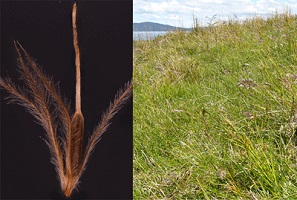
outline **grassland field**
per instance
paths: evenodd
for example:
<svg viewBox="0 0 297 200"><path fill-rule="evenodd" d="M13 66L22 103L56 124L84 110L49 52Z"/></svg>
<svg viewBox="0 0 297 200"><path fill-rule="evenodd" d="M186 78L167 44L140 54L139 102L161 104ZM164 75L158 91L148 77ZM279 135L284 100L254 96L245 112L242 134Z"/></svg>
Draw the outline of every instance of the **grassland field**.
<svg viewBox="0 0 297 200"><path fill-rule="evenodd" d="M240 23L232 20L202 29L197 26L192 32L175 31L151 40L133 41L133 76L134 152L133 166L134 182L134 199L297 199L297 16L288 12L276 14L265 20L257 17Z"/></svg>

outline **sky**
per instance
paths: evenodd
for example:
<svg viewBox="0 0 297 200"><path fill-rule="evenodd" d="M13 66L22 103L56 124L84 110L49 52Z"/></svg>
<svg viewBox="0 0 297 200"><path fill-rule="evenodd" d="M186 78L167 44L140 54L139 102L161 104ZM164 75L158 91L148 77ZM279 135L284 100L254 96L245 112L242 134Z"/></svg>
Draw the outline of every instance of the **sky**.
<svg viewBox="0 0 297 200"><path fill-rule="evenodd" d="M133 0L133 23L148 22L153 22L187 28L193 27L193 18L197 18L200 26L206 26L214 23L217 21L222 21L230 19L237 20L244 20L256 16L266 17L276 12L283 12L289 8L292 14L297 14L297 0Z"/></svg>

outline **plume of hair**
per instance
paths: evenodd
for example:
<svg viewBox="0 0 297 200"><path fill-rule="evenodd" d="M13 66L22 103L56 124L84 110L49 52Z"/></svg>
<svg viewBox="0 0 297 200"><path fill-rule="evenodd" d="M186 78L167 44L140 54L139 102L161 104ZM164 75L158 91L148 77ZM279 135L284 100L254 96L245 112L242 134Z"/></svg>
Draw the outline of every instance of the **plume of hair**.
<svg viewBox="0 0 297 200"><path fill-rule="evenodd" d="M69 114L69 104L61 98L60 92L58 88L55 85L52 79L40 70L36 62L34 62L26 51L17 40L16 42L14 42L19 56L21 56L20 50L24 54L27 62L30 67L31 67L35 74L35 77L39 80L40 86L44 86L43 87L50 95L58 109L57 110L62 123L61 122L62 127L61 127L64 134L65 139L68 134L69 136L70 128L70 124L71 118ZM65 142L64 140L62 141Z"/></svg>
<svg viewBox="0 0 297 200"><path fill-rule="evenodd" d="M99 141L102 135L107 129L110 124L111 124L111 120L116 113L117 113L130 97L132 93L132 82L129 82L125 84L124 88L119 90L115 97L113 102L111 103L110 104L109 108L102 115L101 120L93 132L90 138L87 146L85 152L84 157L80 171L80 175L82 173L89 158L95 146Z"/></svg>
<svg viewBox="0 0 297 200"><path fill-rule="evenodd" d="M47 76L42 74L38 74L35 70L30 69L29 66L32 66L33 61L27 53L24 59L21 52L21 51L18 47L15 41L16 52L17 50L19 61L19 71L21 75L21 79L25 82L26 87L22 88L18 87L12 82L10 78L5 78L7 79L0 78L0 86L7 90L11 95L7 98L11 101L8 102L16 103L23 106L34 116L37 121L44 129L46 133L45 138L46 143L49 147L52 157L52 161L56 168L59 178L62 186L65 181L64 171L63 154L60 147L60 142L57 136L56 131L58 126L56 122L57 117L57 113L61 109L58 107L52 111L51 107L53 106L54 100L53 96L56 96L51 91L47 90L45 85L42 80L43 78L47 85L52 85ZM52 89L56 91L56 88Z"/></svg>
<svg viewBox="0 0 297 200"><path fill-rule="evenodd" d="M19 42L14 42L15 47L18 55L20 73L21 77L25 84L22 88L13 83L10 78L0 78L0 86L9 92L8 99L10 103L15 103L25 107L35 118L40 125L45 129L45 141L49 148L51 153L51 161L55 166L61 186L62 190L66 196L70 196L72 192L76 187L83 172L93 149L100 139L102 134L106 131L113 117L121 108L126 102L132 94L132 82L128 82L123 89L119 90L106 112L102 115L101 120L89 139L85 151L83 151L84 119L81 109L81 96L80 65L80 55L77 36L76 19L76 4L74 4L72 13L73 31L73 37L76 59L75 63L76 67L76 97L75 112L73 116L70 115L69 106L61 97L59 89L51 78L44 73L33 60ZM59 127L62 134L58 134Z"/></svg>

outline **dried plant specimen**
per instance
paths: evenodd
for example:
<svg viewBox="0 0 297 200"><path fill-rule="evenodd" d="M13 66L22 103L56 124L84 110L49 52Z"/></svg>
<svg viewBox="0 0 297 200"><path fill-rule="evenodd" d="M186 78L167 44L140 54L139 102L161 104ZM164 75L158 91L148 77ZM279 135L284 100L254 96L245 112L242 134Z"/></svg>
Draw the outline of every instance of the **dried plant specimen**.
<svg viewBox="0 0 297 200"><path fill-rule="evenodd" d="M84 119L81 109L81 94L80 71L80 55L77 36L76 23L76 4L74 4L72 13L73 25L73 37L76 59L75 63L76 67L76 93L75 112L72 116L70 113L70 106L65 102L61 96L58 88L51 78L43 73L34 61L20 44L19 42L15 42L15 47L18 55L21 78L25 82L25 87L20 87L14 84L10 78L0 78L0 86L10 93L9 102L16 103L23 106L35 117L37 121L45 129L45 140L50 149L53 164L55 165L59 180L63 191L66 196L70 196L72 192L76 187L83 172L92 151L102 135L106 130L109 125L112 118L115 114L125 103L131 95L132 91L132 83L127 83L124 88L119 90L113 102L102 116L101 120L92 134L83 151Z"/></svg>

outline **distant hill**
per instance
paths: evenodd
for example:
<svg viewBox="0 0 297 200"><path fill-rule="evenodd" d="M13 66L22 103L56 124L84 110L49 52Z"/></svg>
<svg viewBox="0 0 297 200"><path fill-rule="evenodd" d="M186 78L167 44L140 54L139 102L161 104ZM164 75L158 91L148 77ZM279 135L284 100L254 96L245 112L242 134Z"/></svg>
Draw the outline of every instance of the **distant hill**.
<svg viewBox="0 0 297 200"><path fill-rule="evenodd" d="M161 24L157 23L149 22L144 22L140 23L133 23L133 31L171 31L179 29L181 30L185 30L187 31L192 29L190 28L186 28L176 27L168 25Z"/></svg>

